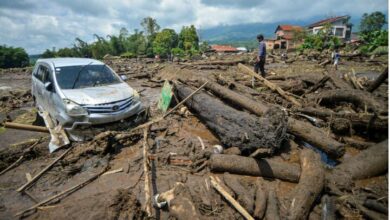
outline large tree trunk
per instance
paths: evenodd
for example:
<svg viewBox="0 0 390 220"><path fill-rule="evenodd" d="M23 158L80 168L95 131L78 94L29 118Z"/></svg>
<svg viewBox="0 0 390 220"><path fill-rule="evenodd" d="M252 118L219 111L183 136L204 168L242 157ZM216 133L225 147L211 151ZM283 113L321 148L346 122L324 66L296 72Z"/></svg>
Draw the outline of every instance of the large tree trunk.
<svg viewBox="0 0 390 220"><path fill-rule="evenodd" d="M376 90L388 77L388 67L386 67L386 68L382 74L373 82L371 84L367 89L367 91L372 92Z"/></svg>
<svg viewBox="0 0 390 220"><path fill-rule="evenodd" d="M288 214L288 219L295 220L301 219L305 219L308 215L313 203L322 190L324 185L325 173L319 154L310 149L304 149L300 152L301 174L299 183L294 190L293 196L292 196Z"/></svg>
<svg viewBox="0 0 390 220"><path fill-rule="evenodd" d="M331 174L327 176L327 181L330 186L334 185L343 187L347 186L354 180L363 179L379 175L385 173L388 169L388 140L385 140L361 152L356 156L351 158L337 166L332 170Z"/></svg>
<svg viewBox="0 0 390 220"><path fill-rule="evenodd" d="M306 122L299 121L289 117L288 126L288 131L292 133L310 144L321 149L332 158L338 158L343 155L345 151L344 144L340 143L337 141L329 137L319 128L315 127L310 124Z"/></svg>
<svg viewBox="0 0 390 220"><path fill-rule="evenodd" d="M264 116L259 118L248 113L247 112L239 111L225 104L218 99L212 97L204 92L199 92L186 102L187 107L193 111L210 129L219 139L225 147L238 147L242 150L247 150L251 151L260 148L266 148L272 151L280 147L281 142L286 138L287 121L287 117L283 111L275 108L271 109L264 114ZM184 85L177 84L175 88L179 99L183 99L193 92L193 90Z"/></svg>
<svg viewBox="0 0 390 220"><path fill-rule="evenodd" d="M209 162L210 168L212 172L227 172L235 174L256 176L260 176L270 178L275 178L292 182L298 182L300 174L300 169L298 165L290 163L280 161L276 161L271 159L259 159L257 160L253 158L234 155L213 154L211 157Z"/></svg>

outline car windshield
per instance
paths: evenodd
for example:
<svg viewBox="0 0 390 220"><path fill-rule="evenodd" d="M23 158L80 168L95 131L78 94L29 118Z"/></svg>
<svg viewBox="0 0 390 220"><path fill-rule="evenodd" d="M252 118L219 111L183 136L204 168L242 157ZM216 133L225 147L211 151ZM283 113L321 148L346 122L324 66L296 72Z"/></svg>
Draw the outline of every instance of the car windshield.
<svg viewBox="0 0 390 220"><path fill-rule="evenodd" d="M55 69L57 82L61 89L70 89L74 88L74 89L107 85L120 83L121 82L118 76L115 75L112 70L105 65L80 65L76 66L72 66L58 67Z"/></svg>

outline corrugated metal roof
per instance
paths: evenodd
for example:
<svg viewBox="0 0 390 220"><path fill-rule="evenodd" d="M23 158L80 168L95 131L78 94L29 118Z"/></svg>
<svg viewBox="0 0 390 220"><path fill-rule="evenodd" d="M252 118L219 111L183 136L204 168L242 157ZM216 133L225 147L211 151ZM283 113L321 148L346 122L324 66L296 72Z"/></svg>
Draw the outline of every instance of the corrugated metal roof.
<svg viewBox="0 0 390 220"><path fill-rule="evenodd" d="M344 19L350 17L347 15L343 15L345 16L340 16L329 18L316 22L312 24L308 25L309 28L323 25L327 23L331 23L341 19Z"/></svg>

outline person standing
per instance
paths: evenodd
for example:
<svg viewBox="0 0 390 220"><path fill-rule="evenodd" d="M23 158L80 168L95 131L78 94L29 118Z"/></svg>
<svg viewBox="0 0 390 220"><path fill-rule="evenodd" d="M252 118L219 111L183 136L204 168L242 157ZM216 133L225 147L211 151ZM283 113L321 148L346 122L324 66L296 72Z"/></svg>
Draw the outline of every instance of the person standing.
<svg viewBox="0 0 390 220"><path fill-rule="evenodd" d="M340 54L338 48L335 48L334 52L332 52L332 56L333 64L336 71L338 69L338 65L340 58Z"/></svg>
<svg viewBox="0 0 390 220"><path fill-rule="evenodd" d="M264 41L264 36L261 34L260 33L257 37L257 39L259 42L259 50L256 58L256 62L254 67L254 71L257 73L259 73L259 69L260 70L262 78L263 76L264 78L266 74L265 71L264 67L266 58L266 45Z"/></svg>

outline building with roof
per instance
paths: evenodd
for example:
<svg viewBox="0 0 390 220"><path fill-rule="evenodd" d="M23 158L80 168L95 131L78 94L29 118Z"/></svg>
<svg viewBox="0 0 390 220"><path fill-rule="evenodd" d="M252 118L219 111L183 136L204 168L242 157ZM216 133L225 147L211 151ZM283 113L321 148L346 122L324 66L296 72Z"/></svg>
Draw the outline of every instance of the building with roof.
<svg viewBox="0 0 390 220"><path fill-rule="evenodd" d="M235 53L240 51L236 50L238 49L229 45L211 45L211 50L216 52L219 53Z"/></svg>
<svg viewBox="0 0 390 220"><path fill-rule="evenodd" d="M302 44L302 41L300 40L295 39L294 36L297 32L301 32L305 31L303 27L299 26L291 25L278 25L274 33L275 33L275 38L273 39L265 39L265 41L267 49L285 49L283 50L293 49Z"/></svg>
<svg viewBox="0 0 390 220"><path fill-rule="evenodd" d="M340 16L328 18L314 23L307 26L308 32L313 34L317 34L320 30L324 28L326 24L330 24L331 26L331 33L345 42L345 41L349 41L351 38L352 28L352 24L349 23L350 16L346 15L344 16Z"/></svg>

